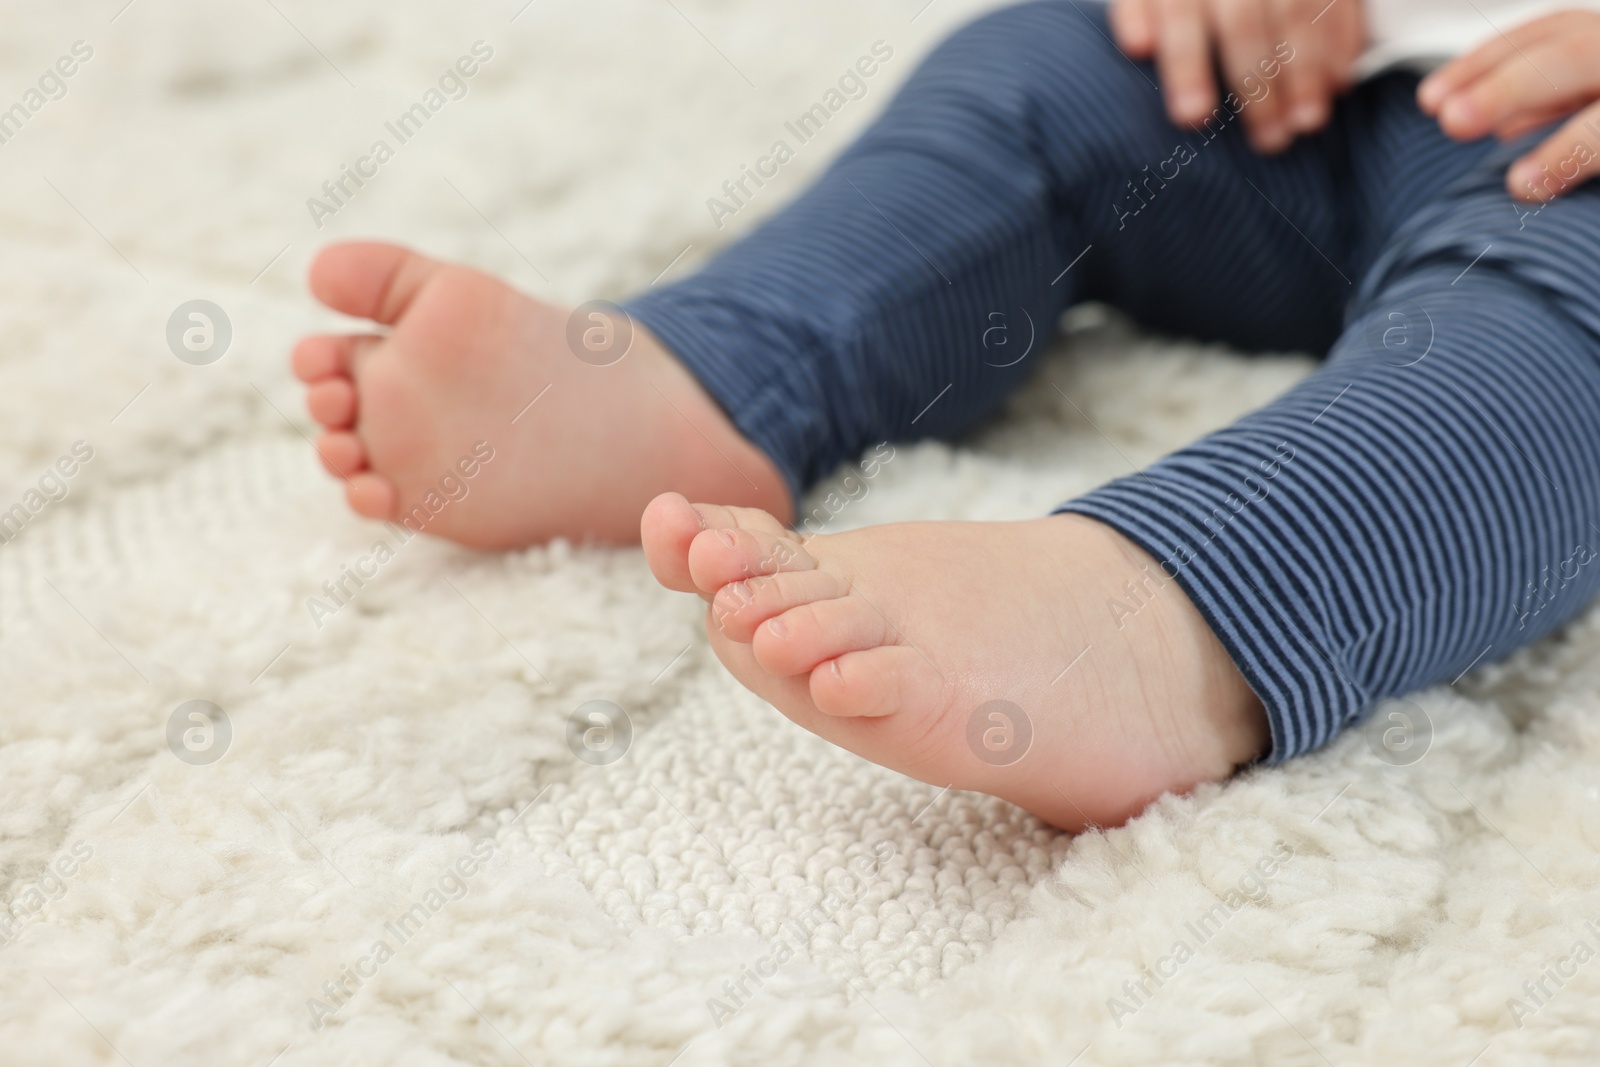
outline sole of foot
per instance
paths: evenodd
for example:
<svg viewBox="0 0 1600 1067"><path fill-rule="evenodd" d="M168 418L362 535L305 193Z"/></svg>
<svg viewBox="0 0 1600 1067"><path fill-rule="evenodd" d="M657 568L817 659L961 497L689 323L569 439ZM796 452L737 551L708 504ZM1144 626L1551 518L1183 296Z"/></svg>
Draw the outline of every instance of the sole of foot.
<svg viewBox="0 0 1600 1067"><path fill-rule="evenodd" d="M325 428L315 447L328 471L345 482L348 503L362 517L399 522L476 548L509 549L559 538L636 543L641 513L652 497L667 490L728 499L786 514L791 505L784 480L765 454L748 442L687 370L641 325L611 311L580 324L576 337L601 339L598 353L573 346L572 312L526 296L491 276L389 244L356 242L329 246L312 263L311 292L329 308L373 323L368 330L304 337L292 351L293 372L307 385L307 410Z"/></svg>
<svg viewBox="0 0 1600 1067"><path fill-rule="evenodd" d="M1059 515L1025 522L896 524L803 539L770 512L744 507L692 503L680 494L654 499L642 518L642 540L653 572L664 586L705 598L707 635L716 654L739 681L805 728L869 760L933 784L997 795L1064 829L1119 825L1160 796L1226 777L1264 752L1270 739L1262 706L1196 609L1150 557L1113 529L1083 516Z"/></svg>

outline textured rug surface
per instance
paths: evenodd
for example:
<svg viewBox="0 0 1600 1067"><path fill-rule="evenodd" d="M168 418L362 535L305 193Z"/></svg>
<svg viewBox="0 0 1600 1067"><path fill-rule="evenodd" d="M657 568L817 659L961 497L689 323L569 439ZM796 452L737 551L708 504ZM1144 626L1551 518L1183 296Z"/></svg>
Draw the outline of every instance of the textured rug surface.
<svg viewBox="0 0 1600 1067"><path fill-rule="evenodd" d="M1600 1006L1600 712L1597 615L1503 664L1381 708L1376 722L1314 757L1161 803L1122 830L1068 837L999 802L908 781L815 740L729 680L705 646L697 603L657 588L639 553L560 544L510 555L476 554L355 520L315 463L285 351L299 332L340 325L306 297L303 269L317 246L335 236L385 236L474 263L547 300L614 297L689 270L795 193L871 116L935 41L983 5L966 0L758 4L750 0L505 0L401 5L283 0L102 0L8 9L0 39L0 106L24 110L0 151L0 510L25 518L0 557L0 1064L473 1064L1430 1064L1594 1062ZM865 493L828 507L830 529L903 519L1028 517L1267 401L1311 368L1301 356L1251 357L1146 337L1094 314L1076 316L1005 416L962 444L900 447ZM894 56L750 201L727 213L708 205L880 41ZM167 337L174 310L195 299L221 308L232 335L220 359L180 361ZM583 751L625 744L620 760L578 760L569 719L591 700L624 709L628 724ZM324 593L383 539L393 554L346 604ZM438 97L426 126L401 143L385 124ZM372 175L334 200L323 192L349 165Z"/></svg>

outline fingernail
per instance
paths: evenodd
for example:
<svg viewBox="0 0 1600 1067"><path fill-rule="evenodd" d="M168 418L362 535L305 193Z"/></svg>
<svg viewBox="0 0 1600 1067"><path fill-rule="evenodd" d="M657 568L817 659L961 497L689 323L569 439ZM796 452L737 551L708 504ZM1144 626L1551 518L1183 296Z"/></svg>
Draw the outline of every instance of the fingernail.
<svg viewBox="0 0 1600 1067"><path fill-rule="evenodd" d="M1419 85L1417 92L1417 98L1420 106L1425 110L1431 110L1437 106L1442 95L1442 83L1432 76L1424 79Z"/></svg>
<svg viewBox="0 0 1600 1067"><path fill-rule="evenodd" d="M1303 132L1312 132L1321 126L1324 120L1324 111L1322 105L1314 101L1303 101L1295 107L1293 117L1296 128Z"/></svg>
<svg viewBox="0 0 1600 1067"><path fill-rule="evenodd" d="M699 525L702 530L707 529L707 522L704 515L696 505L691 504L691 509L694 514Z"/></svg>
<svg viewBox="0 0 1600 1067"><path fill-rule="evenodd" d="M1533 161L1524 160L1514 165L1510 173L1510 181L1512 185L1519 193L1527 191L1535 187L1541 175L1541 167Z"/></svg>
<svg viewBox="0 0 1600 1067"><path fill-rule="evenodd" d="M726 547L731 548L735 547L736 543L735 539L731 531L726 529L720 529L716 531L716 536Z"/></svg>
<svg viewBox="0 0 1600 1067"><path fill-rule="evenodd" d="M1177 95L1174 100L1174 108L1185 121L1196 121L1205 115L1208 109L1208 99L1205 94L1197 91L1187 91Z"/></svg>
<svg viewBox="0 0 1600 1067"><path fill-rule="evenodd" d="M774 638L784 639L789 635L781 616L769 620L764 624Z"/></svg>
<svg viewBox="0 0 1600 1067"><path fill-rule="evenodd" d="M841 673L837 659L829 661L829 668L832 675L835 679L842 679Z"/></svg>
<svg viewBox="0 0 1600 1067"><path fill-rule="evenodd" d="M1442 125L1458 127L1469 127L1475 125L1476 109L1470 101L1460 96L1456 96L1444 103L1439 115L1439 119Z"/></svg>

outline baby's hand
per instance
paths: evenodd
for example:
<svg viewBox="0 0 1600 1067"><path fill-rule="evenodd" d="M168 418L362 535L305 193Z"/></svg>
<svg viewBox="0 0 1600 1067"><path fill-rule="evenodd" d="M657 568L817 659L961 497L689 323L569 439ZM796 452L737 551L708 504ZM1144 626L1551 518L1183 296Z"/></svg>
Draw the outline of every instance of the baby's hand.
<svg viewBox="0 0 1600 1067"><path fill-rule="evenodd" d="M1213 50L1220 56L1227 87L1252 103L1243 110L1245 127L1256 150L1273 154L1286 148L1298 134L1313 132L1328 122L1333 98L1347 86L1352 65L1364 46L1365 31L1360 0L1164 0L1113 0L1110 19L1119 45L1127 55L1144 60L1155 56L1169 115L1176 124L1193 125L1206 119L1219 104L1212 63ZM1284 88L1258 96L1263 71L1281 64ZM1287 44L1288 60L1277 50Z"/></svg>
<svg viewBox="0 0 1600 1067"><path fill-rule="evenodd" d="M1492 134L1507 140L1551 122L1590 104L1510 168L1506 180L1511 195L1522 200L1544 202L1591 178L1600 159L1600 89L1600 12L1572 10L1549 15L1510 30L1440 68L1422 82L1417 93L1420 108L1437 118L1446 135L1465 141Z"/></svg>

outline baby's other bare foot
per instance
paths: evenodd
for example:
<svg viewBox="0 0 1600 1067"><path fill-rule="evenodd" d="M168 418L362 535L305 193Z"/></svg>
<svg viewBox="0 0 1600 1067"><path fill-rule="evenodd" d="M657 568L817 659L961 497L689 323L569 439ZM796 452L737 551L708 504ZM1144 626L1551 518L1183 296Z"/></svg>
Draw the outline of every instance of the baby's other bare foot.
<svg viewBox="0 0 1600 1067"><path fill-rule="evenodd" d="M714 651L741 682L801 725L857 754L935 785L977 790L1004 798L1063 828L1119 824L1159 796L1225 777L1266 750L1270 737L1261 705L1189 599L1146 554L1106 525L1072 514L1011 523L909 523L802 539L770 513L749 508L696 504L672 493L652 502L641 523L646 555L663 585L708 599L707 628ZM1130 611L1127 580L1141 592Z"/></svg>
<svg viewBox="0 0 1600 1067"><path fill-rule="evenodd" d="M295 374L308 384L308 410L327 429L316 444L325 466L345 481L349 506L365 517L398 521L476 548L515 548L557 537L631 543L638 538L640 514L651 498L667 489L787 512L791 505L784 480L765 455L747 441L681 364L638 324L622 358L580 359L568 344L569 312L521 294L488 275L383 243L348 243L330 246L314 261L309 278L313 294L335 310L374 321L384 330L361 334L308 336L296 344L292 359Z"/></svg>

